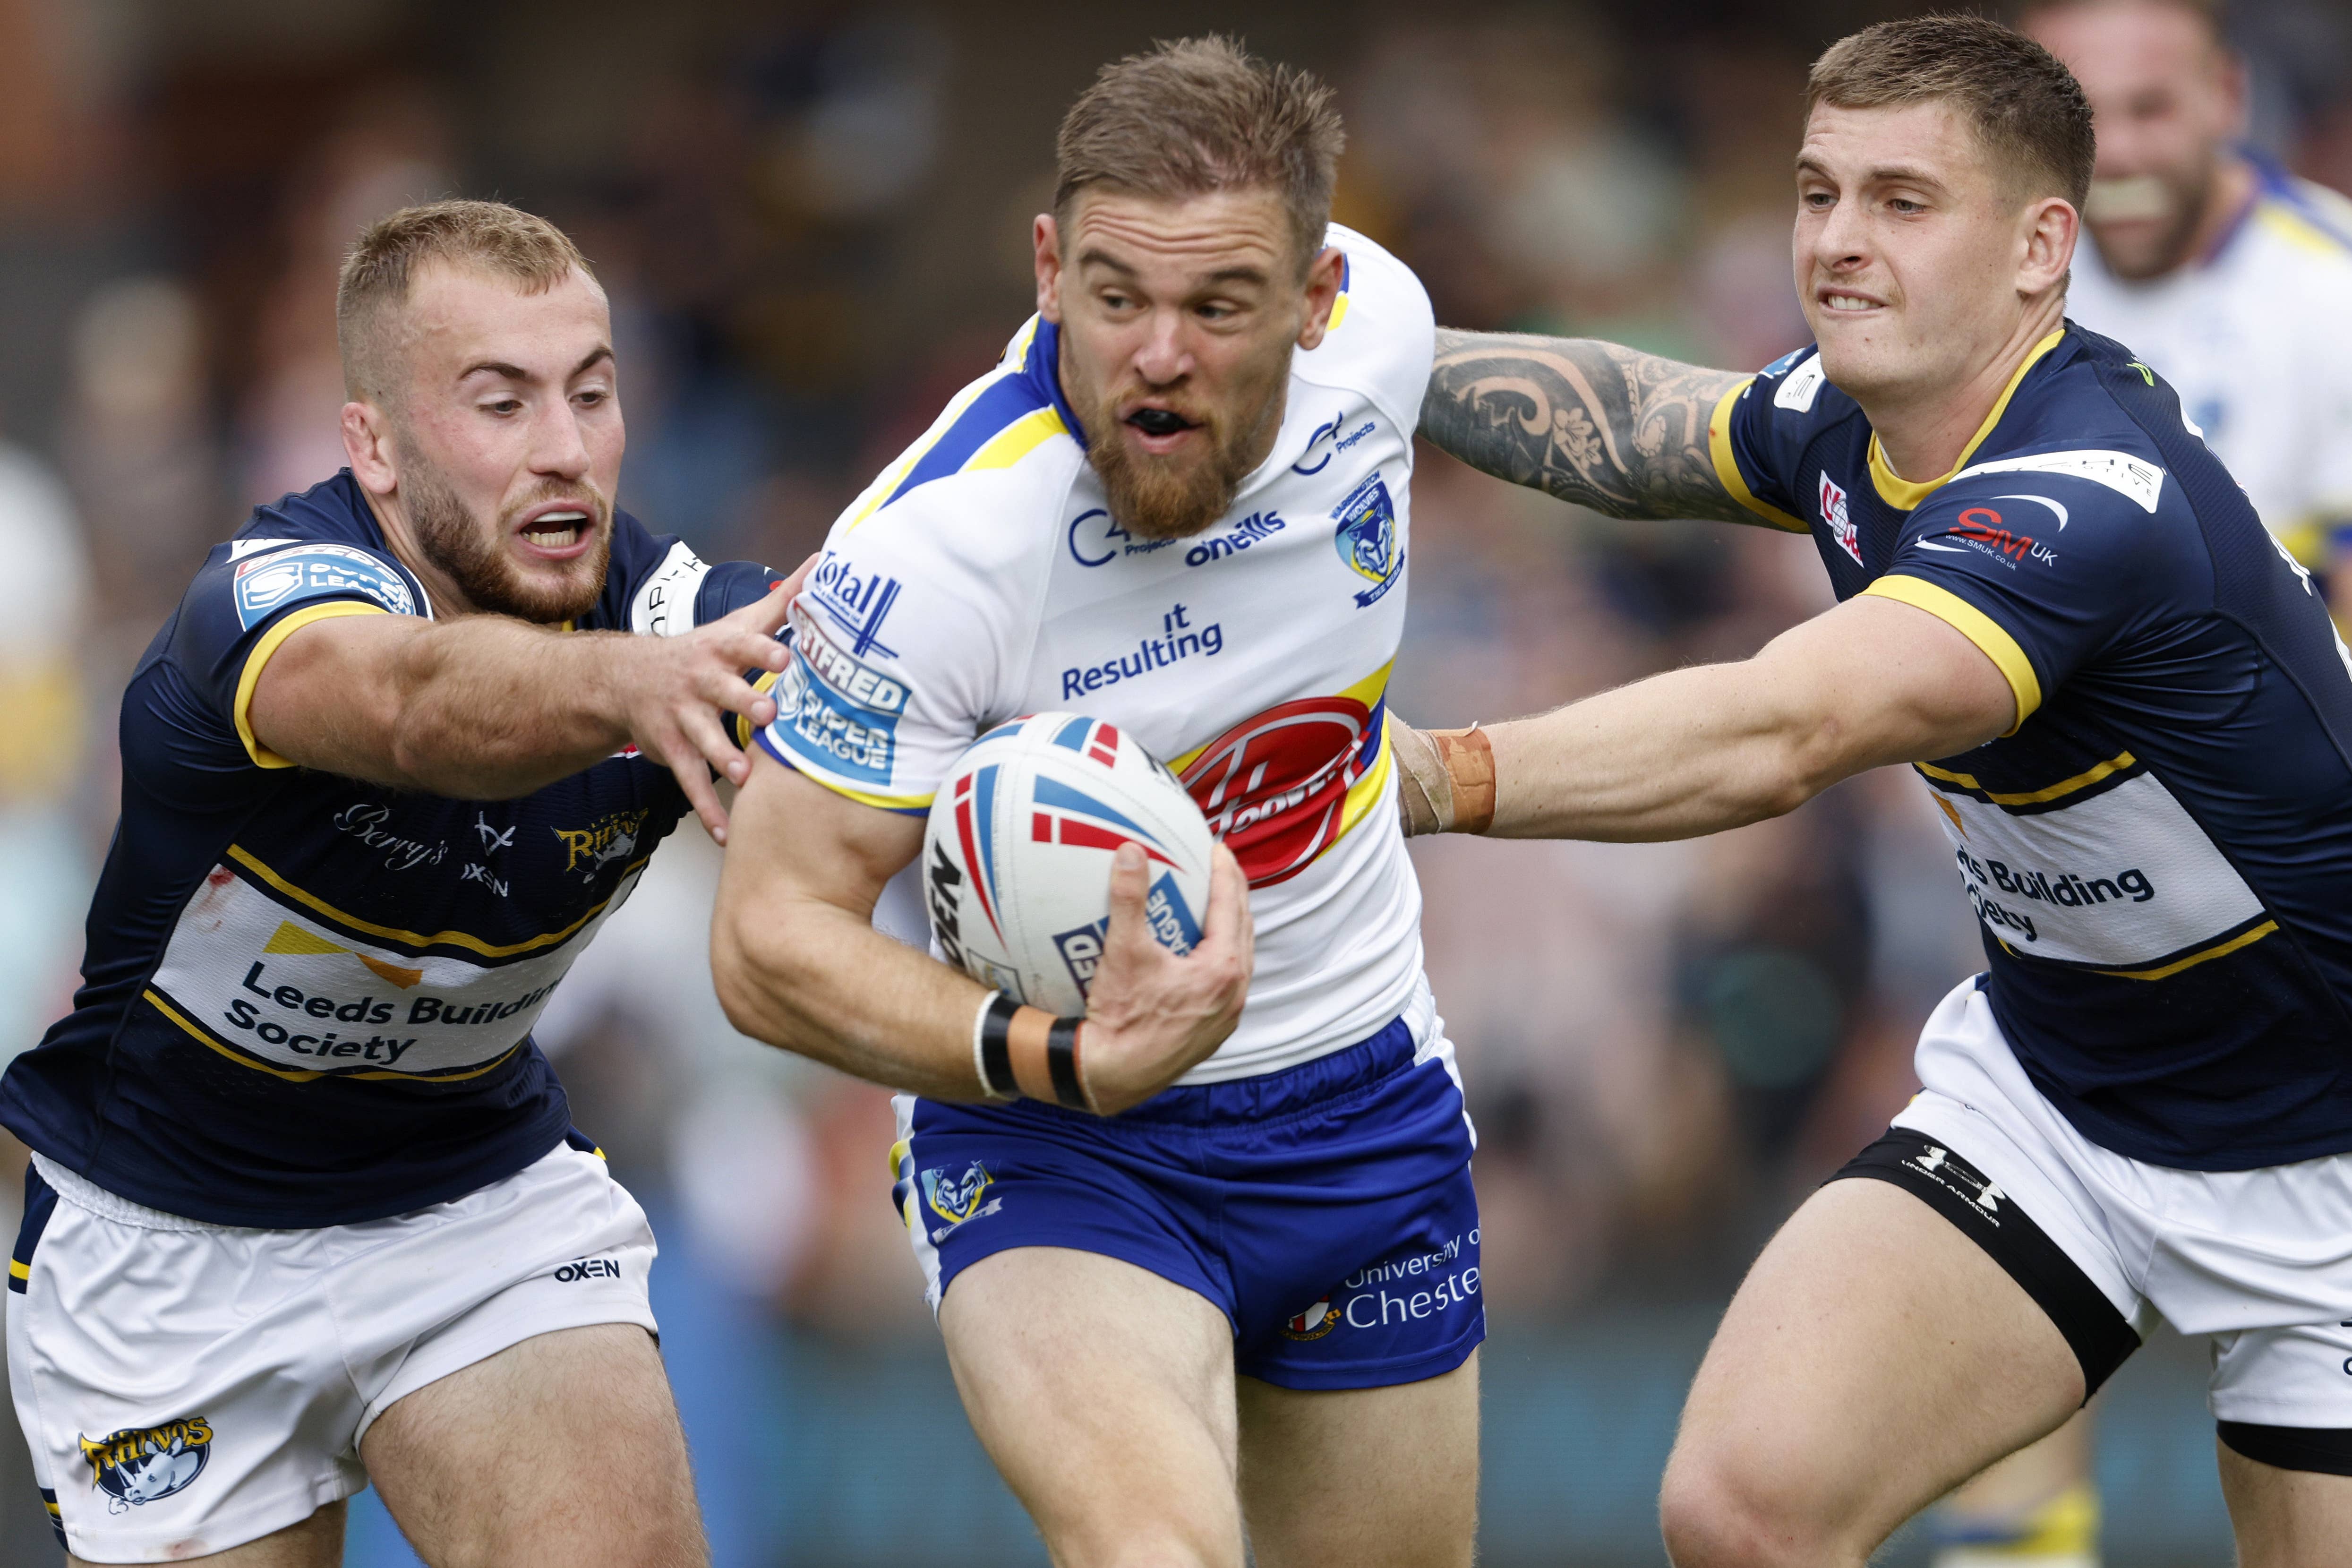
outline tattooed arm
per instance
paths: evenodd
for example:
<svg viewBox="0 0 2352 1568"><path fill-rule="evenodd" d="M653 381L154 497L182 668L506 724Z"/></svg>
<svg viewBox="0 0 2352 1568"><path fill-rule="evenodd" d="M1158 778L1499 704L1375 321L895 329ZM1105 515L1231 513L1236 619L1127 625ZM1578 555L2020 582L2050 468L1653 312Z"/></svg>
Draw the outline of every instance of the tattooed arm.
<svg viewBox="0 0 2352 1568"><path fill-rule="evenodd" d="M1609 515L1767 523L1732 497L1717 476L1709 448L1708 418L1723 395L1747 378L1736 373L1693 367L1600 341L1440 330L1433 372L1420 416L1420 433L1442 449L1481 470Z"/></svg>

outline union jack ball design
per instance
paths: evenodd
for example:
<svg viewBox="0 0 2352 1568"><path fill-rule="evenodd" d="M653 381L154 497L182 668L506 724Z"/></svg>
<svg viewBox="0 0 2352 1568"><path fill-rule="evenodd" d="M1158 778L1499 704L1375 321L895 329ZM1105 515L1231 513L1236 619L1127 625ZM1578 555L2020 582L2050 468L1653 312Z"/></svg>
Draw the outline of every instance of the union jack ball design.
<svg viewBox="0 0 2352 1568"><path fill-rule="evenodd" d="M1111 856L1122 843L1135 842L1148 857L1147 919L1157 940L1181 954L1198 942L1209 893L1212 837L1202 813L1173 773L1115 725L1085 716L1054 711L1008 722L981 737L961 758L933 800L926 828L922 862L924 893L934 938L947 961L1013 998L1063 1016L1081 1015L1105 946Z"/></svg>

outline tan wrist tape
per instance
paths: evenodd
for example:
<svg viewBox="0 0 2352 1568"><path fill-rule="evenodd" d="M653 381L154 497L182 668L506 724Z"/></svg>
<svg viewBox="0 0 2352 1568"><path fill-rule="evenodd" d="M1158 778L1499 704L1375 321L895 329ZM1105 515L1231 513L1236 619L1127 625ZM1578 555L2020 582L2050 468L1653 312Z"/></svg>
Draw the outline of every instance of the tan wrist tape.
<svg viewBox="0 0 2352 1568"><path fill-rule="evenodd" d="M1454 820L1450 831L1482 834L1493 824L1496 795L1495 765L1490 742L1485 731L1475 724L1465 730L1425 731L1443 762L1451 785Z"/></svg>

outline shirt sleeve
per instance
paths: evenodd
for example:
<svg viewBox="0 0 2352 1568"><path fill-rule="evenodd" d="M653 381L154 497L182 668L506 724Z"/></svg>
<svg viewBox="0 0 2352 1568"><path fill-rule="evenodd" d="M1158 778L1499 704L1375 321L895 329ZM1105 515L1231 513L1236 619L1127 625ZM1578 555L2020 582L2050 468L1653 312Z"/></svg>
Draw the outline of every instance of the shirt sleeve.
<svg viewBox="0 0 2352 1568"><path fill-rule="evenodd" d="M1863 593L1913 605L1942 619L1969 639L1998 667L2013 692L2020 727L2063 682L2108 648L2145 605L2153 519L2094 481L2011 475L2007 483L1948 488L1928 499L1909 520L1888 570Z"/></svg>
<svg viewBox="0 0 2352 1568"><path fill-rule="evenodd" d="M1013 563L982 562L967 552L971 531L928 525L953 504L937 483L898 502L889 518L838 530L791 613L792 656L774 689L779 714L758 739L776 759L854 801L898 813L923 814L954 762L983 729L1012 715L997 696L1012 661L1007 578L1019 578Z"/></svg>
<svg viewBox="0 0 2352 1568"><path fill-rule="evenodd" d="M1796 471L1803 447L1819 419L1815 407L1826 387L1817 353L1808 350L1788 356L1730 389L1717 403L1708 425L1710 456L1719 481L1737 502L1766 522L1788 531L1811 533L1802 505L1789 477Z"/></svg>
<svg viewBox="0 0 2352 1568"><path fill-rule="evenodd" d="M260 743L250 728L248 710L259 675L281 645L294 631L320 620L360 614L418 615L421 597L404 570L387 553L341 542L306 541L238 556L225 548L197 574L167 636L169 658L194 699L219 716L252 763L266 769L296 765Z"/></svg>

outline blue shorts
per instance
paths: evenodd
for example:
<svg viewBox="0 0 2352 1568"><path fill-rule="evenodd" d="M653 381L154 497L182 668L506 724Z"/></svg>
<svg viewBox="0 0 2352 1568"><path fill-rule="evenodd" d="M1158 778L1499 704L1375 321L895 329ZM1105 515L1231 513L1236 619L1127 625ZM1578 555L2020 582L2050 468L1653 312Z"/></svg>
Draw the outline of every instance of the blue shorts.
<svg viewBox="0 0 2352 1568"><path fill-rule="evenodd" d="M1420 1058L1402 1020L1362 1042L1289 1069L1221 1084L1173 1088L1108 1121L1027 1100L1006 1104L951 1104L900 1096L894 1196L927 1278L934 1310L959 1271L996 1252L1024 1247L1066 1247L1119 1258L1194 1291L1218 1306L1233 1326L1236 1372L1289 1389L1325 1390L1388 1386L1434 1377L1459 1366L1484 1338L1477 1205L1469 1170L1473 1136L1444 1042Z"/></svg>

